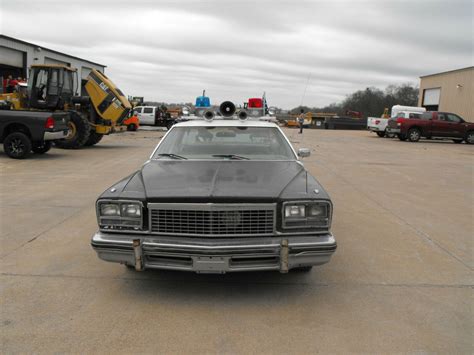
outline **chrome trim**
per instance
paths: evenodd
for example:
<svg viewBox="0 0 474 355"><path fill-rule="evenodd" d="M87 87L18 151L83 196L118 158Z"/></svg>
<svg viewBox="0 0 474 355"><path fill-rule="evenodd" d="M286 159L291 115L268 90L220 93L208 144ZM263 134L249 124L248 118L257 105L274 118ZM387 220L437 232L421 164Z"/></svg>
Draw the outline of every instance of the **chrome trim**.
<svg viewBox="0 0 474 355"><path fill-rule="evenodd" d="M256 236L256 234L204 234L182 233L175 233L153 232L152 229L152 211L161 209L172 210L179 210L220 211L253 210L273 211L273 218L272 233L259 233L258 236L273 236L276 232L276 223L277 215L276 217L277 203L237 203L233 204L229 203L188 203L190 204L182 203L150 203L147 205L148 211L148 224L149 234L156 235L182 236L214 238L221 237L243 237Z"/></svg>
<svg viewBox="0 0 474 355"><path fill-rule="evenodd" d="M66 129L63 130L55 132L50 132L48 131L44 132L43 140L45 141L52 140L57 140L65 138L68 134L68 130Z"/></svg>
<svg viewBox="0 0 474 355"><path fill-rule="evenodd" d="M139 255L145 269L166 269L199 272L220 273L242 271L275 270L286 271L286 265L281 264L287 260L289 269L297 267L319 265L329 262L337 247L336 240L331 233L321 236L298 236L290 238L222 238L211 240L204 238L148 237L138 238L132 234L120 236L112 235L98 231L92 238L91 245L96 252L99 258L108 262L123 263L131 266L136 265L136 247L140 248ZM282 247L288 248L284 252L285 260L282 259Z"/></svg>

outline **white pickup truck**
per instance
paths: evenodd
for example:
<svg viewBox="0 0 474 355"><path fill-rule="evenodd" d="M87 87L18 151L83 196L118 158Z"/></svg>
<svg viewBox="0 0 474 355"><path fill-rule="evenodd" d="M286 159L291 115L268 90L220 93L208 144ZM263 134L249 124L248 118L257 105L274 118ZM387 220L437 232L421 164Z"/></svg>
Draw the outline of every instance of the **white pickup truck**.
<svg viewBox="0 0 474 355"><path fill-rule="evenodd" d="M393 134L389 134L386 130L389 118L383 118L369 117L367 120L367 127L369 131L376 133L380 137L393 137ZM396 117L399 113L403 112L410 113L421 113L426 111L426 109L422 107L414 107L408 106L394 105L391 110L391 117Z"/></svg>

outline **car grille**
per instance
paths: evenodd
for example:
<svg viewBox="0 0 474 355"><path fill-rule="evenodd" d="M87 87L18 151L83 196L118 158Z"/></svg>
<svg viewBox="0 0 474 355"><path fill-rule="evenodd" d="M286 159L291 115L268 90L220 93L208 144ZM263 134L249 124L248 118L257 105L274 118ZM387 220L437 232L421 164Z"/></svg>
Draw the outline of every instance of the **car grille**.
<svg viewBox="0 0 474 355"><path fill-rule="evenodd" d="M273 204L258 205L204 204L149 204L150 216L150 228L152 233L194 236L237 236L270 235L274 233L275 207Z"/></svg>

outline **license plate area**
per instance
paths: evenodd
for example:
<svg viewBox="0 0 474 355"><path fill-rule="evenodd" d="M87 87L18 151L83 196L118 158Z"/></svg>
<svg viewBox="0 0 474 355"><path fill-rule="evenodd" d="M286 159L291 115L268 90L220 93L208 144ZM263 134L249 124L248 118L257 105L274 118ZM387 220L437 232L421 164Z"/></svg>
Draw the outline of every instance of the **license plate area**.
<svg viewBox="0 0 474 355"><path fill-rule="evenodd" d="M192 256L193 262L194 270L199 273L224 273L229 270L229 263L230 257L220 256Z"/></svg>

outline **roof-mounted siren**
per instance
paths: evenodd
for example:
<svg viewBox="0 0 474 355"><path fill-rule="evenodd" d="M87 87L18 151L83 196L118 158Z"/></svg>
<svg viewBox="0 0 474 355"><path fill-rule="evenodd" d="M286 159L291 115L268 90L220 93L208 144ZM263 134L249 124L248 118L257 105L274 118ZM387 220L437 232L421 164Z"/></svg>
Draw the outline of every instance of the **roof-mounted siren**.
<svg viewBox="0 0 474 355"><path fill-rule="evenodd" d="M223 101L219 107L219 111L222 116L228 118L233 116L236 111L236 106L230 101Z"/></svg>
<svg viewBox="0 0 474 355"><path fill-rule="evenodd" d="M249 98L248 103L248 112L251 117L259 117L264 116L264 110L263 99L261 98Z"/></svg>
<svg viewBox="0 0 474 355"><path fill-rule="evenodd" d="M203 115L204 119L209 122L213 120L215 116L215 113L211 110L206 110Z"/></svg>
<svg viewBox="0 0 474 355"><path fill-rule="evenodd" d="M248 114L246 110L241 110L238 115L239 120L244 121L248 119Z"/></svg>
<svg viewBox="0 0 474 355"><path fill-rule="evenodd" d="M206 96L205 95L205 90L203 90L203 94L200 96L196 97L195 108L196 108L195 113L196 117L197 116L203 117L206 112L208 111L211 106L210 98Z"/></svg>

